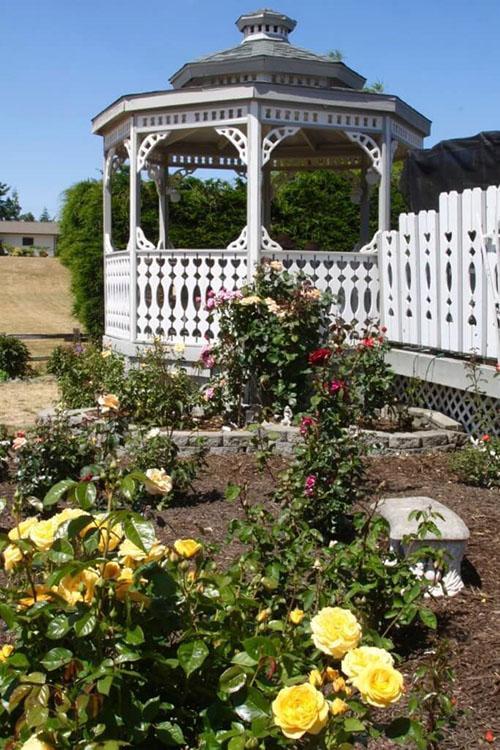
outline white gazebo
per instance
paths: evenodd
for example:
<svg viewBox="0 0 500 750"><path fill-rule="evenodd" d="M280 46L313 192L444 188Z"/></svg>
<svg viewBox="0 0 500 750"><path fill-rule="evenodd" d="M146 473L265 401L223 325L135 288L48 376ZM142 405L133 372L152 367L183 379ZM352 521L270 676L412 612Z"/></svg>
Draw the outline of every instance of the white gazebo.
<svg viewBox="0 0 500 750"><path fill-rule="evenodd" d="M234 288L244 284L262 255L281 257L286 267L310 272L319 286L330 288L337 298L338 310L346 319L360 321L379 316L380 300L376 240L371 242L368 229L370 188L378 183L378 230L390 230L390 178L393 159L402 159L409 149L420 148L430 129L430 122L398 97L364 90L365 79L342 62L293 46L288 38L297 23L286 15L266 9L240 16L236 24L243 37L239 45L186 64L171 77L172 89L122 96L93 119L93 132L104 137L104 162L105 338L114 348L130 356L154 336L186 344L186 359L195 359L206 338L217 334L203 307L209 289ZM271 172L320 169L357 170L361 180L355 198L360 205L360 242L351 252L284 251L270 235ZM179 198L171 177L206 168L233 171L247 180L247 222L227 248L208 250L192 248L174 249L169 241L168 200ZM114 172L127 161L130 168L130 234L127 248L114 247L110 189ZM154 180L159 198L159 241L155 246L141 229L141 178L143 174Z"/></svg>

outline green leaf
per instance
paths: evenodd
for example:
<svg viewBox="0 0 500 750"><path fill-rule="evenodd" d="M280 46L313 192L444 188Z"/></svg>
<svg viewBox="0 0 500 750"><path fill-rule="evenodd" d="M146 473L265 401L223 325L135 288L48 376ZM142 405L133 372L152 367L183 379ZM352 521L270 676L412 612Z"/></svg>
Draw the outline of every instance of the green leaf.
<svg viewBox="0 0 500 750"><path fill-rule="evenodd" d="M154 543L156 538L155 530L153 524L145 520L138 514L134 514L125 520L123 527L124 533L127 539L145 552L149 551Z"/></svg>
<svg viewBox="0 0 500 750"><path fill-rule="evenodd" d="M72 652L67 649L57 647L49 651L41 661L47 670L48 671L52 671L68 663L72 660L73 656Z"/></svg>
<svg viewBox="0 0 500 750"><path fill-rule="evenodd" d="M158 696L148 700L143 706L142 711L142 716L144 721L150 722L154 720L157 715L160 708L161 702L161 698Z"/></svg>
<svg viewBox="0 0 500 750"><path fill-rule="evenodd" d="M246 684L247 676L240 666L235 665L225 670L219 678L219 686L222 691L230 694L238 691Z"/></svg>
<svg viewBox="0 0 500 750"><path fill-rule="evenodd" d="M66 616L61 614L53 618L48 624L46 634L49 639L56 640L62 638L68 631L70 627L69 621Z"/></svg>
<svg viewBox="0 0 500 750"><path fill-rule="evenodd" d="M93 482L81 482L76 487L74 491L75 497L82 509L86 511L90 510L94 507L97 494L96 488Z"/></svg>
<svg viewBox="0 0 500 750"><path fill-rule="evenodd" d="M437 618L435 614L431 610L424 608L420 608L418 613L421 620L423 624L432 629L437 629Z"/></svg>
<svg viewBox="0 0 500 750"><path fill-rule="evenodd" d="M66 479L61 481L56 484L49 490L45 496L42 504L46 507L53 505L59 502L69 490L77 484L74 480Z"/></svg>
<svg viewBox="0 0 500 750"><path fill-rule="evenodd" d="M145 638L144 637L144 633L142 629L138 624L132 629L127 630L125 636L125 641L129 644L134 645L138 645L144 643Z"/></svg>
<svg viewBox="0 0 500 750"><path fill-rule="evenodd" d="M99 693L108 696L113 682L113 675L107 675L106 676L97 681L97 689Z"/></svg>
<svg viewBox="0 0 500 750"><path fill-rule="evenodd" d="M13 610L7 605L2 603L0 606L0 617L6 624L9 629L13 628L15 621L15 615Z"/></svg>
<svg viewBox="0 0 500 750"><path fill-rule="evenodd" d="M411 729L411 723L409 719L405 717L398 717L392 721L386 729L386 733L387 737L393 739L405 737L408 735Z"/></svg>
<svg viewBox="0 0 500 750"><path fill-rule="evenodd" d="M244 640L243 645L247 654L257 662L263 656L270 656L275 657L277 654L276 648L273 642L270 638L263 636L255 636L255 637Z"/></svg>
<svg viewBox="0 0 500 750"><path fill-rule="evenodd" d="M74 551L72 546L68 540L61 538L55 540L49 552L49 559L57 564L63 564L68 562L74 558Z"/></svg>
<svg viewBox="0 0 500 750"><path fill-rule="evenodd" d="M130 502L134 499L137 487L136 481L130 476L126 476L121 480L120 485L120 489L126 500Z"/></svg>
<svg viewBox="0 0 500 750"><path fill-rule="evenodd" d="M186 742L185 741L182 731L179 725L168 721L165 721L155 726L158 739L165 745L169 746L182 745Z"/></svg>
<svg viewBox="0 0 500 750"><path fill-rule="evenodd" d="M199 640L184 643L180 645L177 651L179 662L187 677L188 677L201 666L209 654L209 650L203 641Z"/></svg>
<svg viewBox="0 0 500 750"><path fill-rule="evenodd" d="M360 732L365 730L365 724L358 719L353 717L349 717L344 720L344 727L345 731L351 733Z"/></svg>
<svg viewBox="0 0 500 750"><path fill-rule="evenodd" d="M269 707L267 702L261 693L254 688L250 688L248 692L246 700L241 704L235 707L235 712L243 721L250 722L256 719L267 717L269 712Z"/></svg>
<svg viewBox="0 0 500 750"><path fill-rule="evenodd" d="M97 623L97 619L94 613L90 611L81 618L75 622L74 627L75 632L78 637L86 637L92 633Z"/></svg>
<svg viewBox="0 0 500 750"><path fill-rule="evenodd" d="M228 750L244 750L246 741L245 735L244 734L232 738L229 742L227 746Z"/></svg>
<svg viewBox="0 0 500 750"><path fill-rule="evenodd" d="M233 483L229 483L226 488L224 493L225 499L229 502L233 502L240 496L241 492L241 487L238 485Z"/></svg>

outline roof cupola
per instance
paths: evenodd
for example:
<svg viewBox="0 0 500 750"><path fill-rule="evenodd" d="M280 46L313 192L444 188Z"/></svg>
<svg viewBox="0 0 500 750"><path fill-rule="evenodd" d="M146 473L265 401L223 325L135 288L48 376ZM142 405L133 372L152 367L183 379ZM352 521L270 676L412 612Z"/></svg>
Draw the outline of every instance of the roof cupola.
<svg viewBox="0 0 500 750"><path fill-rule="evenodd" d="M244 35L242 43L263 39L269 39L288 43L288 36L294 29L296 25L296 21L285 15L270 9L262 9L250 13L241 15L236 22L237 27Z"/></svg>

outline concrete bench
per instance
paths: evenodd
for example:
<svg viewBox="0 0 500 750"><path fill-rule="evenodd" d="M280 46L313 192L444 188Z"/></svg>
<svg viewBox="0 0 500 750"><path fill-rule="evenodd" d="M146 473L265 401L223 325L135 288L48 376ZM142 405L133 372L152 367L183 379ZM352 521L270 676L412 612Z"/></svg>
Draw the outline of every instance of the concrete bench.
<svg viewBox="0 0 500 750"><path fill-rule="evenodd" d="M463 521L456 513L440 502L428 497L417 496L413 497L384 498L377 506L376 512L388 521L390 529L390 548L394 553L407 555L409 546L404 544L404 537L418 533L419 520L408 518L413 511L421 511L438 514L442 517L431 518L441 535L429 533L421 540L411 542L412 551L426 545L446 552L447 572L440 580L431 564L426 568L422 562L414 572L420 577L426 577L431 583L429 594L436 596L455 596L464 586L461 576L461 564L470 534L469 530Z"/></svg>

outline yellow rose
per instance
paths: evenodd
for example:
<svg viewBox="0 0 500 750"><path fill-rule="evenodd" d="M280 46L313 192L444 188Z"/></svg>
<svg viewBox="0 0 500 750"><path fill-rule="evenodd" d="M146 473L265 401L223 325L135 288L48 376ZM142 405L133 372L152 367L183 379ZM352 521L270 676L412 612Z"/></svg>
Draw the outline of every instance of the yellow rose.
<svg viewBox="0 0 500 750"><path fill-rule="evenodd" d="M94 595L95 586L99 576L95 571L86 569L72 575L68 575L63 577L56 589L57 594L67 601L71 606L81 601L91 605Z"/></svg>
<svg viewBox="0 0 500 750"><path fill-rule="evenodd" d="M334 716L341 715L345 713L349 710L349 706L346 702L339 698L335 698L331 704L331 711Z"/></svg>
<svg viewBox="0 0 500 750"><path fill-rule="evenodd" d="M4 644L0 649L0 662L4 662L7 660L14 650L14 647L10 644Z"/></svg>
<svg viewBox="0 0 500 750"><path fill-rule="evenodd" d="M115 550L123 538L123 530L121 524L116 524L110 528L108 516L102 513L96 515L93 521L80 532L81 537L98 528L99 535L98 548L100 552L111 551Z"/></svg>
<svg viewBox="0 0 500 750"><path fill-rule="evenodd" d="M74 519L88 514L88 513L78 508L66 508L51 518L51 521L59 527L59 526L68 521L74 520Z"/></svg>
<svg viewBox="0 0 500 750"><path fill-rule="evenodd" d="M318 669L313 669L309 674L309 682L312 686L317 687L321 687L323 683L323 679L321 674Z"/></svg>
<svg viewBox="0 0 500 750"><path fill-rule="evenodd" d="M159 560L166 556L167 552L167 548L163 545L157 542L153 544L149 551L146 552L138 547L126 538L121 544L118 551L118 555L122 559L125 566L131 568L138 563L145 563Z"/></svg>
<svg viewBox="0 0 500 750"><path fill-rule="evenodd" d="M361 638L361 628L355 616L348 610L337 607L325 607L311 621L311 626L313 641L315 645L319 650L336 658L341 658L350 650L357 646Z"/></svg>
<svg viewBox="0 0 500 750"><path fill-rule="evenodd" d="M103 414L109 413L111 411L118 411L120 404L119 400L117 396L113 394L105 394L100 396L99 396L97 400Z"/></svg>
<svg viewBox="0 0 500 750"><path fill-rule="evenodd" d="M367 666L371 666L375 664L383 664L387 666L393 666L394 660L390 653L383 649L375 647L362 646L352 650L346 654L341 663L342 671L351 679L357 677Z"/></svg>
<svg viewBox="0 0 500 750"><path fill-rule="evenodd" d="M275 272L279 272L283 271L284 266L283 265L280 261L274 260L269 263L269 267Z"/></svg>
<svg viewBox="0 0 500 750"><path fill-rule="evenodd" d="M288 687L281 690L272 704L273 717L276 725L280 727L286 738L299 739L306 733L316 735L323 729L328 720L329 706L322 693L309 683Z"/></svg>
<svg viewBox="0 0 500 750"><path fill-rule="evenodd" d="M21 550L15 545L9 544L3 551L4 564L4 568L7 573L11 572L15 568L18 563L22 561L23 557Z"/></svg>
<svg viewBox="0 0 500 750"><path fill-rule="evenodd" d="M42 585L35 585L34 592L30 591L30 595L25 597L21 597L18 601L18 606L21 608L28 608L38 602L45 601L51 601L53 597L52 596L52 592L46 586Z"/></svg>
<svg viewBox="0 0 500 750"><path fill-rule="evenodd" d="M242 305L246 306L258 304L261 302L261 298L256 295L250 295L246 297L244 297L238 301L240 305Z"/></svg>
<svg viewBox="0 0 500 750"><path fill-rule="evenodd" d="M174 544L174 549L177 554L188 559L192 558L201 551L202 547L200 543L195 540L191 539L183 539L179 540L176 540Z"/></svg>
<svg viewBox="0 0 500 750"><path fill-rule="evenodd" d="M113 561L108 561L103 565L102 570L102 576L104 580L117 579L121 572L121 568L119 564Z"/></svg>
<svg viewBox="0 0 500 750"><path fill-rule="evenodd" d="M122 601L128 597L130 600L143 603L147 603L149 601L147 596L137 591L130 591L131 586L133 586L135 582L133 569L125 567L121 570L120 574L116 580L116 595L119 600ZM141 582L145 582L145 579L140 579Z"/></svg>
<svg viewBox="0 0 500 750"><path fill-rule="evenodd" d="M55 750L53 746L41 740L35 736L32 737L26 742L21 746L20 750Z"/></svg>
<svg viewBox="0 0 500 750"><path fill-rule="evenodd" d="M16 541L20 539L27 539L29 536L29 531L34 525L38 523L38 519L35 517L29 517L22 521L8 533L8 538L12 541Z"/></svg>
<svg viewBox="0 0 500 750"><path fill-rule="evenodd" d="M363 670L353 679L353 683L360 692L363 700L371 705L382 708L386 707L398 701L403 693L404 682L402 673L390 666L380 663L375 663L368 666Z"/></svg>
<svg viewBox="0 0 500 750"><path fill-rule="evenodd" d="M271 613L271 611L268 607L267 609L261 610L257 615L256 620L259 624L268 620Z"/></svg>
<svg viewBox="0 0 500 750"><path fill-rule="evenodd" d="M57 526L52 519L39 521L30 527L29 532L29 538L39 550L46 551L50 549L54 541L54 538Z"/></svg>
<svg viewBox="0 0 500 750"><path fill-rule="evenodd" d="M300 609L296 608L289 613L289 618L291 622L295 625L297 625L301 623L304 617L304 611Z"/></svg>
<svg viewBox="0 0 500 750"><path fill-rule="evenodd" d="M175 354L179 354L180 355L184 353L185 349L186 348L184 343L179 342L174 345L173 350Z"/></svg>
<svg viewBox="0 0 500 750"><path fill-rule="evenodd" d="M101 352L101 357L104 359L106 359L110 357L112 353L110 349L106 349L102 351Z"/></svg>
<svg viewBox="0 0 500 750"><path fill-rule="evenodd" d="M145 472L147 479L144 483L147 492L152 495L165 495L171 492L173 485L171 477L167 474L163 468L159 469L152 468L154 469L149 469Z"/></svg>

